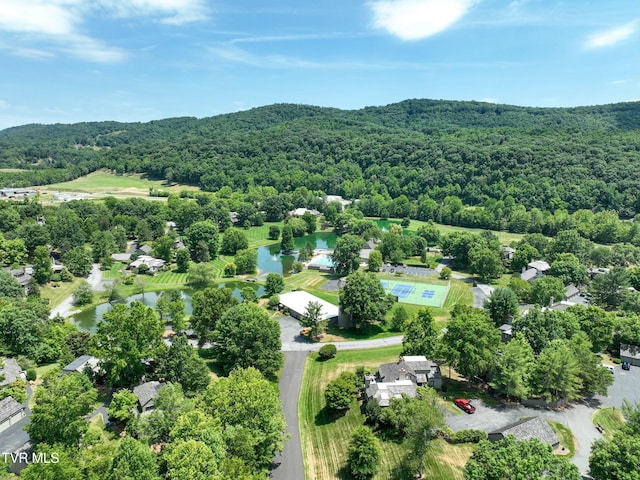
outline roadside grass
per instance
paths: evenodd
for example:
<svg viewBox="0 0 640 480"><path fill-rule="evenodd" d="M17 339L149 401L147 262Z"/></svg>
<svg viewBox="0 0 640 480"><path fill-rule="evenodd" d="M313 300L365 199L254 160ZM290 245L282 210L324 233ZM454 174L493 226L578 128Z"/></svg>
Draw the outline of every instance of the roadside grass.
<svg viewBox="0 0 640 480"><path fill-rule="evenodd" d="M40 293L42 298L45 298L49 300L49 306L52 310L61 303L75 291L85 278L74 278L74 280L70 282L51 282L41 287ZM59 285L56 287L52 286L54 285Z"/></svg>
<svg viewBox="0 0 640 480"><path fill-rule="evenodd" d="M625 423L624 418L620 410L613 407L606 407L596 411L592 416L592 421L594 426L600 424L604 429L604 437L610 441L614 434L621 430Z"/></svg>
<svg viewBox="0 0 640 480"><path fill-rule="evenodd" d="M547 421L554 431L560 440L560 446L562 450L562 455L569 459L575 455L576 449L576 440L573 434L569 428L562 424L558 422L547 420ZM569 452L565 454L565 448Z"/></svg>
<svg viewBox="0 0 640 480"><path fill-rule="evenodd" d="M134 195L147 196L151 188L172 193L178 193L184 190L191 191L199 191L199 187L177 184L168 186L162 181L150 180L140 174L132 174L118 175L105 170L98 170L87 175L68 182L57 183L48 185L43 189L50 191L65 191L87 193L116 194L120 193Z"/></svg>
<svg viewBox="0 0 640 480"><path fill-rule="evenodd" d="M319 362L317 353L309 355L306 361L299 403L299 420L305 468L305 477L320 480L351 478L345 468L347 448L352 430L358 426L364 424L365 417L360 411L360 402L354 400L348 412L341 416L335 416L325 408L324 391L328 382L344 371L355 371L359 366L375 369L382 363L387 363L396 361L401 350L399 346L376 349L355 351L339 351L334 359ZM448 445L442 440L436 440L430 444L425 464L425 478L440 480L462 480L462 468L471 454L473 446L467 445ZM381 440L383 456L381 467L374 479L379 480L393 478L401 480L415 478L412 471L404 467L405 461L410 452L405 445L389 440Z"/></svg>

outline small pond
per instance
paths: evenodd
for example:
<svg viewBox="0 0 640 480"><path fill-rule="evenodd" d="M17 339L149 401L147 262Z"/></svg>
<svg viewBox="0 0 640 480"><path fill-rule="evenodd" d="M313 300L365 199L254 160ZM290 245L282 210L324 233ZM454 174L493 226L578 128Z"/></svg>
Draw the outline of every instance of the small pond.
<svg viewBox="0 0 640 480"><path fill-rule="evenodd" d="M98 323L102 318L104 314L112 308L112 304L105 303L76 314L72 316L74 322L80 330L95 332ZM240 292L242 288L251 287L255 289L258 297L262 296L265 290L263 286L251 283L234 281L219 284L220 288L226 286L232 289L233 296L241 301L242 299ZM163 292L159 291L157 292L150 292L133 295L125 299L126 304L137 300L145 305L155 308L158 298ZM186 314L190 315L192 311L192 296L195 290L191 289L179 290L185 303Z"/></svg>
<svg viewBox="0 0 640 480"><path fill-rule="evenodd" d="M297 259L297 252L290 254L281 254L280 249L280 242L275 244L258 248L258 268L260 277L264 277L269 273L277 273L286 277L290 275L293 268L293 264ZM322 249L334 249L338 236L334 233L321 232L296 238L294 240L294 245L296 250L304 247L307 243L311 243L315 248Z"/></svg>

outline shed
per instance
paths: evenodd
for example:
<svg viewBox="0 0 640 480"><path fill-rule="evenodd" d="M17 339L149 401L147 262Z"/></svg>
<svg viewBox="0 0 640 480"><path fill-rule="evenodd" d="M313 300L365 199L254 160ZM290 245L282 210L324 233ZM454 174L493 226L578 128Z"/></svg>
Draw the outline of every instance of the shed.
<svg viewBox="0 0 640 480"><path fill-rule="evenodd" d="M557 436L546 420L541 417L525 417L519 420L494 431L488 433L488 440L492 442L496 442L505 438L509 435L513 435L518 440L528 440L532 438L536 438L542 442L556 448L560 442Z"/></svg>
<svg viewBox="0 0 640 480"><path fill-rule="evenodd" d="M620 347L620 360L623 362L627 361L632 365L636 366L640 366L640 346L635 345L621 344Z"/></svg>
<svg viewBox="0 0 640 480"><path fill-rule="evenodd" d="M65 366L62 370L62 374L76 373L83 373L86 366L90 367L92 371L97 372L99 369L98 364L99 360L95 357L88 355L82 355L69 364Z"/></svg>
<svg viewBox="0 0 640 480"><path fill-rule="evenodd" d="M13 397L9 396L0 401L0 432L4 431L22 419L25 415L24 409Z"/></svg>

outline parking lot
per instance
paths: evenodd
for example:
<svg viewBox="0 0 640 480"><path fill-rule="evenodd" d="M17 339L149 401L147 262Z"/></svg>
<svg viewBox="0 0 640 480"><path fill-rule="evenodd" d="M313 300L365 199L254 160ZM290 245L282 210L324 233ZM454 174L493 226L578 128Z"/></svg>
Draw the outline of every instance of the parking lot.
<svg viewBox="0 0 640 480"><path fill-rule="evenodd" d="M588 473L588 461L591 445L593 441L602 437L593 424L591 419L593 414L597 409L605 407L621 407L625 399L631 403L640 403L640 367L633 367L628 371L623 370L617 364L614 375L614 384L609 388L608 397L596 396L587 400L570 404L559 410L541 409L526 407L521 405L507 406L501 405L496 407L487 405L478 399L470 399L476 408L476 412L472 414L465 413L458 409L459 415L451 413L447 414L446 421L452 430L456 431L464 429L479 429L489 432L497 429L526 416L540 416L561 423L569 428L575 436L577 443L576 453L572 460L578 467L583 474Z"/></svg>

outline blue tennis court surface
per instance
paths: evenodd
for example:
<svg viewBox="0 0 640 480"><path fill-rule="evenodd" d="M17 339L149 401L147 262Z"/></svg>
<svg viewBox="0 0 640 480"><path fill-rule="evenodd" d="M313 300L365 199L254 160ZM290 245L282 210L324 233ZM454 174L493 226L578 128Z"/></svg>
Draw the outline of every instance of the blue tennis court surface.
<svg viewBox="0 0 640 480"><path fill-rule="evenodd" d="M440 307L444 304L448 291L448 287L443 285L426 284L413 282L405 280L400 281L392 280L381 280L381 284L385 291L397 297L398 301L411 304L432 306L436 307Z"/></svg>

